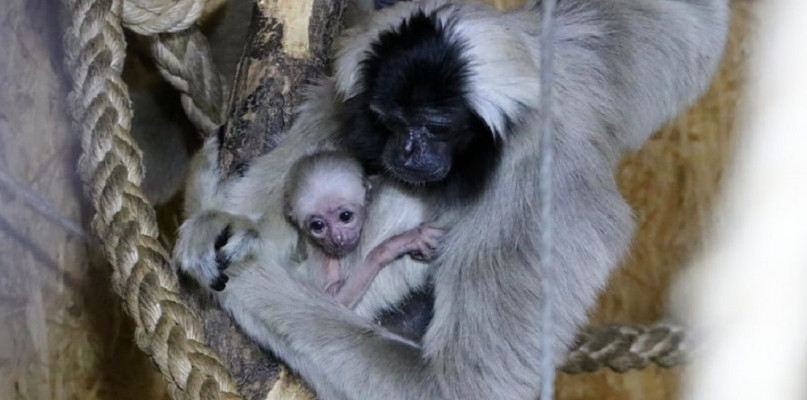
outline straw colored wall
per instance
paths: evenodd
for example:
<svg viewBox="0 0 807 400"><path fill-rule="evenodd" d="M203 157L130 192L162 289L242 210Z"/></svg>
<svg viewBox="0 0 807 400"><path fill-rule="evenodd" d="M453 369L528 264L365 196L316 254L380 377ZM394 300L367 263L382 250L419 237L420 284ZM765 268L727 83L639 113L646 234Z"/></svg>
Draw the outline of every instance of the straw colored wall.
<svg viewBox="0 0 807 400"><path fill-rule="evenodd" d="M650 323L664 317L668 291L671 281L701 245L702 234L709 222L710 208L718 191L724 167L730 158L733 141L735 107L740 94L744 63L747 58L747 34L753 22L751 4L746 1L735 1L731 35L721 71L711 89L693 109L658 133L637 153L625 158L618 177L622 191L635 210L638 226L631 253L621 269L615 274L592 316L592 324L615 322ZM608 371L576 376L558 376L558 400L607 399L675 399L680 369L668 370L652 367L643 371L619 374Z"/></svg>

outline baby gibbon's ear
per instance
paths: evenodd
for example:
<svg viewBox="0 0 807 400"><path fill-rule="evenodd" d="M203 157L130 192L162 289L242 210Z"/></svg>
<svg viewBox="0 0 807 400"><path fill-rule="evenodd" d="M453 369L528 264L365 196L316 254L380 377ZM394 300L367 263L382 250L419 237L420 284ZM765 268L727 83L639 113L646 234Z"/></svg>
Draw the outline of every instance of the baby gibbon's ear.
<svg viewBox="0 0 807 400"><path fill-rule="evenodd" d="M297 218L295 218L293 207L291 205L288 201L284 201L283 213L286 218L296 226L300 226L297 220Z"/></svg>

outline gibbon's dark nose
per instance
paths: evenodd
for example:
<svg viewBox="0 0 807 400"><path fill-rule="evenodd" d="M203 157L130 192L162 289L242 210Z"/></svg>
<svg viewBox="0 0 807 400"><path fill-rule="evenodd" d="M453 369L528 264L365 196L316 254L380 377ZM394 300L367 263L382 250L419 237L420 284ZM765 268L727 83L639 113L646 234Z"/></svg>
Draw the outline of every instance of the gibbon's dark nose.
<svg viewBox="0 0 807 400"><path fill-rule="evenodd" d="M418 159L420 158L417 153L414 149L409 150L405 149L405 153L406 153L404 157L403 164L406 168L413 169L418 169L419 164Z"/></svg>
<svg viewBox="0 0 807 400"><path fill-rule="evenodd" d="M428 153L421 145L414 141L412 144L408 143L404 148L402 164L405 168L416 171L426 172L434 168L432 157Z"/></svg>
<svg viewBox="0 0 807 400"><path fill-rule="evenodd" d="M409 129L407 137L403 147L403 152L409 162L411 157L418 157L418 153L422 152L424 141L427 138L428 132L425 127L411 127Z"/></svg>
<svg viewBox="0 0 807 400"><path fill-rule="evenodd" d="M415 149L415 145L414 140L410 137L411 138L407 139L403 147L404 153L408 160L410 156L411 156Z"/></svg>

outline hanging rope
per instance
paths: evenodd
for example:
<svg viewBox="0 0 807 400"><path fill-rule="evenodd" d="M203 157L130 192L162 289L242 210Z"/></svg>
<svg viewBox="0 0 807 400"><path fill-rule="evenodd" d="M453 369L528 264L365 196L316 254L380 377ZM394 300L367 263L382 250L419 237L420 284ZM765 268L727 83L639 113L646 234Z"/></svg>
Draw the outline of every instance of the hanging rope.
<svg viewBox="0 0 807 400"><path fill-rule="evenodd" d="M179 92L182 106L191 123L195 126L202 136L206 136L223 124L226 104L224 83L215 66L207 40L195 24L203 10L206 0L127 0L123 2L122 26L145 37L148 42L150 53L161 76Z"/></svg>
<svg viewBox="0 0 807 400"><path fill-rule="evenodd" d="M204 335L198 318L179 297L176 277L169 263L168 253L159 242L154 210L142 193L141 184L143 177L142 155L130 135L131 109L128 90L120 78L126 49L120 18L124 8L120 0L65 0L71 20L65 35L66 65L73 78L73 86L68 99L74 120L74 127L81 135L82 154L77 168L95 212L91 224L94 234L101 239L105 255L113 267L113 287L125 301L125 308L136 324L136 343L155 363L168 380L173 399L238 399L235 383L217 357L204 343Z"/></svg>
<svg viewBox="0 0 807 400"><path fill-rule="evenodd" d="M210 49L206 38L195 26L179 32L173 33L164 33L148 38L150 51L161 76L180 92L180 99L184 110L189 119L203 136L207 136L223 124L225 117L226 102L225 95L225 85L213 62Z"/></svg>
<svg viewBox="0 0 807 400"><path fill-rule="evenodd" d="M540 228L539 249L541 268L545 271L549 271L556 267L554 263L553 182L553 164L554 160L552 106L552 84L553 80L552 69L554 50L552 24L556 0L543 0L541 4L542 8L542 19L540 43L540 109L541 113L539 150L541 154L539 169L540 217L539 224ZM551 331L554 324L553 307L555 293L549 279L541 279L541 289L543 296L542 318L541 325L542 329L541 380L541 399L550 400L554 398L555 366L555 339Z"/></svg>

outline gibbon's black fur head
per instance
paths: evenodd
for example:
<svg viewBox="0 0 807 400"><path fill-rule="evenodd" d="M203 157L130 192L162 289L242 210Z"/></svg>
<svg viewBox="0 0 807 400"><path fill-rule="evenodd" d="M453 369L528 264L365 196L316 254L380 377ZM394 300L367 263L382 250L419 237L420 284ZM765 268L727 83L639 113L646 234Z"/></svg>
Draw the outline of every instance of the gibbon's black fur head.
<svg viewBox="0 0 807 400"><path fill-rule="evenodd" d="M467 99L470 75L469 62L464 55L465 44L449 37L447 29L435 16L417 12L405 20L396 28L381 33L373 44L361 64L360 79L364 90L346 102L347 120L343 131L345 148L363 161L369 170L382 171L411 185L441 188L460 198L470 197L482 189L499 153L492 131L472 109Z"/></svg>

